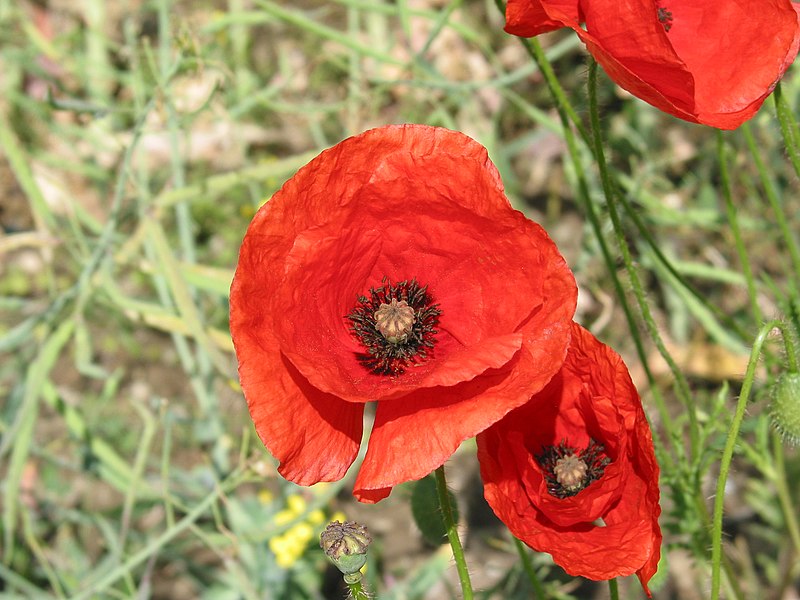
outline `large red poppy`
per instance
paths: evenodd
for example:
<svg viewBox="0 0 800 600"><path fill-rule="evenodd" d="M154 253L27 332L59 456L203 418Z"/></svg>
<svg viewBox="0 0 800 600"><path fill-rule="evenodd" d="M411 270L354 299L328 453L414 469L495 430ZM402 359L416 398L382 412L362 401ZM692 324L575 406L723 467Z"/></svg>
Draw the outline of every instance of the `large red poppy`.
<svg viewBox="0 0 800 600"><path fill-rule="evenodd" d="M734 129L753 116L797 55L800 44L799 5L788 0L756 0L749 2L734 0L508 0L505 31L514 35L529 37L564 27L575 30L595 58L615 82L639 98L666 112L686 120L723 129Z"/></svg>
<svg viewBox="0 0 800 600"><path fill-rule="evenodd" d="M636 573L647 592L647 583L656 570L660 554L658 466L655 459L652 438L636 389L621 358L578 325L574 325L569 350L562 369L543 390L476 438L486 501L514 535L536 550L550 553L557 564L570 574L600 580Z"/></svg>
<svg viewBox="0 0 800 600"><path fill-rule="evenodd" d="M240 379L256 429L267 448L279 461L282 476L303 485L340 479L356 457L362 436L362 418L365 402L378 401L367 453L353 491L360 501L374 502L387 496L395 484L421 478L443 464L461 442L488 427L543 388L560 367L566 353L577 294L573 276L545 230L510 207L497 171L481 145L462 134L425 125L385 126L345 140L305 165L256 215L245 234L231 291L230 326L239 363Z"/></svg>

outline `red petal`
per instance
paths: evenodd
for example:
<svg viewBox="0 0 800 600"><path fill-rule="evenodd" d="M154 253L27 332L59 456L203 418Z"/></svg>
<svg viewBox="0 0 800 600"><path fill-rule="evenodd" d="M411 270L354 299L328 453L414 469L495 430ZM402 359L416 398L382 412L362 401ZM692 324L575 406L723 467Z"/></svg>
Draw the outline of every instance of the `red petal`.
<svg viewBox="0 0 800 600"><path fill-rule="evenodd" d="M478 453L487 501L511 532L536 550L548 552L568 573L595 579L607 579L637 572L644 587L655 571L660 552L658 469L654 455L652 440L638 396L622 360L611 350L575 324L569 351L559 377L526 405L510 413L502 420L478 436ZM603 477L572 497L560 500L539 493L540 469L531 456L544 444L564 437L571 446L581 436L599 436L598 443L620 446L610 453L616 462L607 467ZM588 390L598 421L592 422L590 411L580 409ZM625 436L614 432L614 423L624 428ZM600 528L593 521L600 516L606 525ZM583 521L578 518L581 507L585 511Z"/></svg>
<svg viewBox="0 0 800 600"><path fill-rule="evenodd" d="M267 447L283 462L282 473L298 481L340 477L353 457L360 433L361 406L354 404L380 398L375 439L359 484L367 491L387 488L411 477L419 478L443 463L460 442L488 426L542 388L562 364L578 291L571 273L547 233L509 206L497 172L482 146L459 133L423 126L390 126L351 138L323 153L296 174L255 216L245 237L231 291L231 329L239 359L242 385L258 430ZM373 376L355 358L362 349L345 319L360 295L386 277L394 281L415 278L429 290L442 311L433 358L397 377ZM400 457L381 456L383 416L395 411L402 426L387 423L386 428L404 440L430 438L431 451L419 450ZM407 412L415 410L446 422L440 433L436 425ZM371 471L373 461L385 461L387 474Z"/></svg>
<svg viewBox="0 0 800 600"><path fill-rule="evenodd" d="M755 13L748 4L707 0L675 0L661 5L673 15L668 33L656 17L658 8L652 1L632 0L595 0L585 3L586 31L575 29L612 79L638 97L665 111L688 120L731 130L753 116L796 55L800 37L796 10L788 0L772 0L761 3Z"/></svg>
<svg viewBox="0 0 800 600"><path fill-rule="evenodd" d="M249 306L250 299L241 297L236 288L239 284L235 281L231 296L239 300L231 304L230 326L239 360L239 377L257 433L271 454L280 461L279 471L283 477L301 485L309 485L322 481L334 481L342 478L357 455L362 435L363 406L349 403L314 389L279 352L276 347L263 346L263 336L253 336L252 316L258 308Z"/></svg>
<svg viewBox="0 0 800 600"><path fill-rule="evenodd" d="M513 0L508 3L506 32L529 37L564 25L573 28L612 80L634 95L664 111L686 120L725 129L733 129L754 115L796 56L800 45L799 8L789 0L764 0L755 11L749 3L709 0L582 0L577 10L572 2L549 2L541 0ZM659 22L659 10L669 11L670 19ZM585 30L579 25L583 19L586 23Z"/></svg>
<svg viewBox="0 0 800 600"><path fill-rule="evenodd" d="M506 6L506 22L505 31L513 35L524 37L531 37L577 23L582 20L579 15L580 10L578 0L509 0Z"/></svg>

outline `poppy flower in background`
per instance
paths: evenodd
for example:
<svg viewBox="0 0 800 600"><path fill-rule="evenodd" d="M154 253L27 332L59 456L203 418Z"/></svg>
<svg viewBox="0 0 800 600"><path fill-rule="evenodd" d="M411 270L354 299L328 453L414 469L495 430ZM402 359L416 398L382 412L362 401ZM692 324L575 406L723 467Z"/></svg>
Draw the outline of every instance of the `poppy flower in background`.
<svg viewBox="0 0 800 600"><path fill-rule="evenodd" d="M661 544L658 470L650 430L638 395L621 357L578 325L574 323L569 351L560 372L527 404L509 413L504 419L477 436L478 452L485 497L494 511L515 536L537 551L547 552L569 574L599 581L636 573L648 595L647 583L657 569Z"/></svg>
<svg viewBox="0 0 800 600"><path fill-rule="evenodd" d="M381 127L346 140L319 155L299 171L256 214L245 235L231 289L230 327L239 364L240 380L257 432L270 452L280 461L279 473L300 485L341 479L359 452L365 403L378 401L369 446L355 483L354 494L361 502L375 502L387 496L397 483L420 479L443 464L464 440L477 434L541 390L562 365L568 344L578 290L571 272L545 231L510 206L497 171L481 145L461 133L420 125Z"/></svg>
<svg viewBox="0 0 800 600"><path fill-rule="evenodd" d="M618 85L661 110L685 120L722 129L734 129L753 116L796 57L800 43L799 5L788 0L763 0L748 2L725 0L507 0L505 31L516 36L530 37L564 27L574 29L589 51Z"/></svg>

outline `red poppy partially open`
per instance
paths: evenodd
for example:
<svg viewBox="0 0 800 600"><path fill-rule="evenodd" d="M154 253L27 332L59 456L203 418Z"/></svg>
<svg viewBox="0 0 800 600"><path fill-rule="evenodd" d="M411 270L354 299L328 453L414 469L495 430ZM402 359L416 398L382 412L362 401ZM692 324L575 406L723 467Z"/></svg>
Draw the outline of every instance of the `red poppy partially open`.
<svg viewBox="0 0 800 600"><path fill-rule="evenodd" d="M685 120L724 129L734 129L753 116L797 55L800 44L799 5L789 0L762 0L751 2L728 0L508 0L505 31L514 35L529 37L564 27L575 30L595 58L616 83L636 96L662 110Z"/></svg>
<svg viewBox="0 0 800 600"><path fill-rule="evenodd" d="M566 353L577 292L573 276L545 230L509 206L498 173L483 147L465 135L440 128L410 125L377 128L339 143L307 164L256 214L244 238L232 287L230 325L239 364L240 379L258 435L280 463L280 474L302 485L341 479L356 457L362 436L362 418L365 402L378 401L368 449L353 491L360 501L374 502L388 495L395 484L421 478L443 464L463 440L472 437L541 390L560 367Z"/></svg>
<svg viewBox="0 0 800 600"><path fill-rule="evenodd" d="M638 395L621 357L579 326L574 324L569 351L562 369L543 390L476 438L486 501L514 535L536 550L551 553L553 560L569 574L600 580L636 573L648 594L647 583L656 570L660 554L658 466L655 459L652 438Z"/></svg>

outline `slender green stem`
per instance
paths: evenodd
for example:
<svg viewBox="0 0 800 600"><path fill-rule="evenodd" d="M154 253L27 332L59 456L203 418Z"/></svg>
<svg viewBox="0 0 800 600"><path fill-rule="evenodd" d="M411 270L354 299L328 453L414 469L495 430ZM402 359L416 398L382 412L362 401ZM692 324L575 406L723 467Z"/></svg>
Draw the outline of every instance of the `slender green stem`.
<svg viewBox="0 0 800 600"><path fill-rule="evenodd" d="M776 112L784 140L786 150L796 174L800 177L800 135L800 129L797 122L793 116L793 112L786 99L783 95L780 83L776 87L773 96L776 107Z"/></svg>
<svg viewBox="0 0 800 600"><path fill-rule="evenodd" d="M457 525L455 521L452 507L450 503L444 469L443 465L435 470L435 476L438 498L443 520L456 565L462 591L463 600L473 600L473 592L463 548L460 541L457 530Z"/></svg>
<svg viewBox="0 0 800 600"><path fill-rule="evenodd" d="M683 374L666 348L649 307L643 286L633 262L631 251L626 239L616 202L617 194L605 157L601 132L597 95L597 62L591 59L588 79L592 142L607 206L623 261L627 273L644 322L650 336L657 349L669 367L676 381L678 392L689 417L692 455L696 455L699 439L699 428L695 408L691 398L689 387Z"/></svg>
<svg viewBox="0 0 800 600"><path fill-rule="evenodd" d="M744 134L746 142L756 166L762 186L772 209L785 244L788 250L796 279L800 279L800 249L791 229L780 199L768 171L765 166L749 123L744 123L741 128Z"/></svg>
<svg viewBox="0 0 800 600"><path fill-rule="evenodd" d="M763 317L757 301L757 294L755 281L748 253L744 245L738 219L737 210L733 203L730 178L725 153L725 140L721 131L717 130L717 145L718 159L722 189L722 194L725 201L727 216L746 282L752 315L756 323L762 322Z"/></svg>
<svg viewBox="0 0 800 600"><path fill-rule="evenodd" d="M781 322L778 327L781 331L782 337L784 344L786 357L786 361L788 365L789 371L795 373L799 371L798 360L794 342L792 336L785 323Z"/></svg>
<svg viewBox="0 0 800 600"><path fill-rule="evenodd" d="M534 598L537 600L546 600L545 592L542 584L534 568L529 554L525 546L518 538L513 537L516 548L521 560L526 574L533 588Z"/></svg>
<svg viewBox="0 0 800 600"><path fill-rule="evenodd" d="M718 600L720 592L720 576L722 549L722 522L726 483L739 430L744 417L750 394L755 378L755 372L763 345L773 328L783 326L779 320L773 320L764 325L760 330L754 342L733 419L731 423L726 442L720 462L720 469L717 483L712 523L712 561L711 600Z"/></svg>
<svg viewBox="0 0 800 600"><path fill-rule="evenodd" d="M722 553L721 557L722 569L727 579L732 597L738 600L745 600L745 596L737 578L737 573L726 555ZM712 520L706 502L706 498L702 493L698 485L694 495L695 509L700 518L704 532L710 533ZM693 550L697 556L706 556L708 545L698 537L693 542Z"/></svg>
<svg viewBox="0 0 800 600"><path fill-rule="evenodd" d="M608 580L610 600L619 600L618 582L617 582L616 578Z"/></svg>

